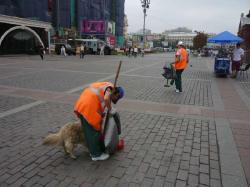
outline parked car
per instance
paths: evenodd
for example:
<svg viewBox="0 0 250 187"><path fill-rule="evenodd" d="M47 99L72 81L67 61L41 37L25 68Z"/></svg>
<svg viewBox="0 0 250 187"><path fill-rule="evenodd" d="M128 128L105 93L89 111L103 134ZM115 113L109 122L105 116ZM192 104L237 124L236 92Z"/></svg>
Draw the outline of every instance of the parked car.
<svg viewBox="0 0 250 187"><path fill-rule="evenodd" d="M61 51L61 47L64 46L67 54L70 55L76 55L76 49L72 48L71 45L67 44L55 44L55 53L59 55L60 55Z"/></svg>

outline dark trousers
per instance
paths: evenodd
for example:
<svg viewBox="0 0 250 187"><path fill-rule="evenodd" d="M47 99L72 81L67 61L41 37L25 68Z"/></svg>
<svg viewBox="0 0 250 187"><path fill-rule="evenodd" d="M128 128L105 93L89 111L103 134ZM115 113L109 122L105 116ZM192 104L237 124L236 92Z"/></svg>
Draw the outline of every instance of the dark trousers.
<svg viewBox="0 0 250 187"><path fill-rule="evenodd" d="M80 54L80 58L84 58L84 54L85 55L83 50L82 52L81 50Z"/></svg>
<svg viewBox="0 0 250 187"><path fill-rule="evenodd" d="M175 83L176 89L180 91L181 93L182 91L182 76L181 78L182 72L185 70L183 69L176 69L176 74Z"/></svg>
<svg viewBox="0 0 250 187"><path fill-rule="evenodd" d="M86 120L82 115L80 115L81 125L82 123L82 128L86 142L87 146L92 157L97 157L101 155L105 150L104 142L105 141L101 140L101 133L100 131L96 131Z"/></svg>
<svg viewBox="0 0 250 187"><path fill-rule="evenodd" d="M40 53L40 56L43 61L44 57L42 53Z"/></svg>

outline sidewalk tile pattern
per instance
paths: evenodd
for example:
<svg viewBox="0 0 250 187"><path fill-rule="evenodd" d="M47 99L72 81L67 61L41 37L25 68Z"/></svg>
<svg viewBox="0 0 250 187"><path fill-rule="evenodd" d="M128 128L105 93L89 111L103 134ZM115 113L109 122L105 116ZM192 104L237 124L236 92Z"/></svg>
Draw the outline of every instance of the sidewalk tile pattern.
<svg viewBox="0 0 250 187"><path fill-rule="evenodd" d="M79 159L73 160L64 155L62 148L54 147L49 147L41 145L43 138L50 132L56 132L65 123L76 119L73 114L67 111L73 111L73 106L64 104L46 103L18 113L0 119L1 128L0 135L1 139L0 166L0 183L1 185L47 186L81 186L137 186L141 185L158 186L194 186L198 185L203 186L210 186L210 184L216 184L221 187L220 166L218 152L218 145L216 131L216 125L214 121L206 120L198 120L187 118L128 112L124 111L120 112L122 124L122 136L125 140L125 150L112 155L110 159L104 162L95 162L91 161L89 155L82 146L78 147L76 153Z"/></svg>
<svg viewBox="0 0 250 187"><path fill-rule="evenodd" d="M126 98L140 100L145 101L149 101L162 103L179 104L192 105L199 106L212 107L213 103L211 91L211 81L191 80L183 80L183 93L176 95L174 86L170 87L163 87L167 83L164 79L135 77L124 76L126 75L120 77L119 82L120 86L122 84L126 91Z"/></svg>
<svg viewBox="0 0 250 187"><path fill-rule="evenodd" d="M10 110L23 105L26 104L28 104L33 102L36 100L25 98L12 97L10 96L4 95L0 95L0 113L3 112Z"/></svg>

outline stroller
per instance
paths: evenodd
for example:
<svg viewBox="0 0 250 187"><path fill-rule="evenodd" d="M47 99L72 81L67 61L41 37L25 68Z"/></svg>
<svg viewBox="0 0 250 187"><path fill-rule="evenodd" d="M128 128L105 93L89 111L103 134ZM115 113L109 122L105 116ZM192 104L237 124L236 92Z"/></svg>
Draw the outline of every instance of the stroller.
<svg viewBox="0 0 250 187"><path fill-rule="evenodd" d="M162 74L163 77L167 79L167 84L163 86L167 87L171 87L170 86L173 85L174 82L176 77L176 73L174 68L173 65L175 63L172 63L168 66L166 63L163 67L163 71L164 70ZM170 85L168 83L169 80L171 80L170 83Z"/></svg>

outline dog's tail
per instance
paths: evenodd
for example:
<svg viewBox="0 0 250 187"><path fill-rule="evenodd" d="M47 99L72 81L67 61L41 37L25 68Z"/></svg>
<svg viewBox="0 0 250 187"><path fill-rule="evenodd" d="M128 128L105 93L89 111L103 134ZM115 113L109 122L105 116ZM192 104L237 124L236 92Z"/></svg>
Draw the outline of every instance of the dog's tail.
<svg viewBox="0 0 250 187"><path fill-rule="evenodd" d="M61 145L62 141L61 135L60 133L56 133L54 134L50 134L44 139L43 144L44 145Z"/></svg>

